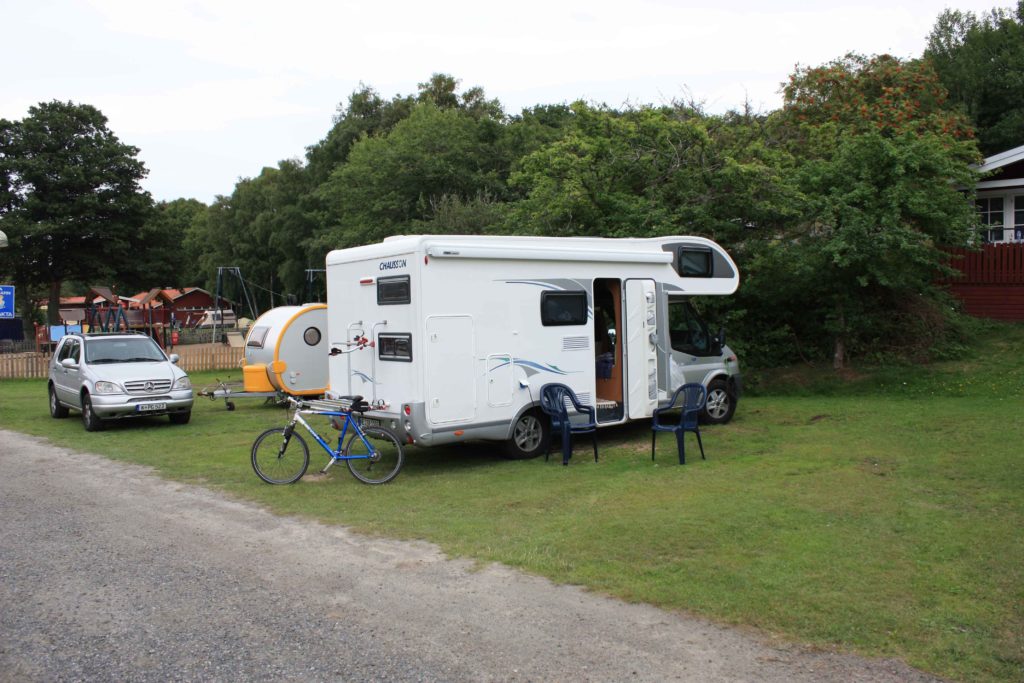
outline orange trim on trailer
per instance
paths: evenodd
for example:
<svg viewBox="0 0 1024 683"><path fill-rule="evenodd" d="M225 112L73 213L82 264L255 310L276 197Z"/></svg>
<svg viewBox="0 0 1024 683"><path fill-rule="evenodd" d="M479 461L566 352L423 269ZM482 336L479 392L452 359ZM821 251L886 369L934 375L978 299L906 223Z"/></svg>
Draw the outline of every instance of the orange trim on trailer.
<svg viewBox="0 0 1024 683"><path fill-rule="evenodd" d="M282 391L292 395L313 395L325 393L327 387L317 390L292 391L288 389L285 381L283 377L283 373L287 366L286 362L282 361L279 356L280 348L284 335L293 322L308 311L316 310L327 309L327 304L318 304L309 306L303 306L292 316L288 319L282 327L275 344L273 362L270 367L277 378ZM276 370L280 365L280 371Z"/></svg>

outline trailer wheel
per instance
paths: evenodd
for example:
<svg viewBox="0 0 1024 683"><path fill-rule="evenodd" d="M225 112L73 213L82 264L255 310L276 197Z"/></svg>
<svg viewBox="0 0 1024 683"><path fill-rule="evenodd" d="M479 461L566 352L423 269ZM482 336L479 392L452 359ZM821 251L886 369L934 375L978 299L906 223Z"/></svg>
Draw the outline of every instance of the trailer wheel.
<svg viewBox="0 0 1024 683"><path fill-rule="evenodd" d="M226 405L226 409L230 412L235 410L235 405L232 401L228 401L224 404Z"/></svg>
<svg viewBox="0 0 1024 683"><path fill-rule="evenodd" d="M535 409L523 413L516 422L513 428L511 438L505 442L504 451L504 458L512 460L518 460L535 458L544 452L550 442L550 423L540 410Z"/></svg>

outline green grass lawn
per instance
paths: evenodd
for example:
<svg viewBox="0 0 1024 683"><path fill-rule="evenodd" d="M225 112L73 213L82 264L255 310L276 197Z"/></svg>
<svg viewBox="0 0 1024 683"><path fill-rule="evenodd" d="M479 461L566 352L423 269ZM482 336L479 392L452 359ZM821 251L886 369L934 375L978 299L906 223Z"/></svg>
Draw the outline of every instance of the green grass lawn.
<svg viewBox="0 0 1024 683"><path fill-rule="evenodd" d="M165 418L121 423L97 434L85 433L76 415L60 421L48 417L44 381L0 381L0 427L43 436L54 443L152 466L166 476L215 488L281 512L346 525L367 533L435 542L451 555L498 562L619 597L702 614L722 622L750 625L789 639L876 656L895 656L942 676L971 681L1024 680L1024 326L992 326L969 361L862 371L857 379L838 381L828 373L803 372L769 377L760 396L744 398L731 425L705 428L706 463L691 440L686 467L676 465L672 435L660 435L657 463L651 463L649 426L640 424L600 432L601 462L594 464L585 438L568 469L559 460L505 461L488 445L412 451L400 476L390 486L362 486L339 466L326 478L275 488L259 482L248 464L248 448L263 428L283 424L286 412L256 400L237 400L238 410L228 413L221 402L199 401L189 426L171 426ZM313 471L325 461L310 439ZM199 374L193 380L200 386L213 376Z"/></svg>

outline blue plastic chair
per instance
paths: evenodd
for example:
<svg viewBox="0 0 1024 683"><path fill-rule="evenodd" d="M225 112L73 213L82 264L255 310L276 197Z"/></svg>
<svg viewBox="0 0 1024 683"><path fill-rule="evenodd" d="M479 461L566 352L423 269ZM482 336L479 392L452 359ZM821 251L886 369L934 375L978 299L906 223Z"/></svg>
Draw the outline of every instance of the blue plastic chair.
<svg viewBox="0 0 1024 683"><path fill-rule="evenodd" d="M561 434L563 465L567 465L572 453L572 435L591 433L595 462L598 462L598 450L596 438L597 425L595 408L581 403L572 389L562 383L548 383L541 388L541 410L551 417L552 436L557 433ZM545 461L550 455L550 446L545 455ZM569 404L572 408L574 414L570 414ZM580 416L586 416L585 422Z"/></svg>
<svg viewBox="0 0 1024 683"><path fill-rule="evenodd" d="M685 449L684 438L685 432L690 431L696 434L701 453L702 459L706 460L700 435L698 419L706 401L706 388L697 382L681 385L674 393L671 402L668 406L654 410L652 422L652 460L655 460L655 445L657 433L661 431L674 432L676 437L680 465L685 464ZM680 411L678 422L674 423L661 423L660 418L661 414L674 410ZM680 406L675 405L681 400Z"/></svg>

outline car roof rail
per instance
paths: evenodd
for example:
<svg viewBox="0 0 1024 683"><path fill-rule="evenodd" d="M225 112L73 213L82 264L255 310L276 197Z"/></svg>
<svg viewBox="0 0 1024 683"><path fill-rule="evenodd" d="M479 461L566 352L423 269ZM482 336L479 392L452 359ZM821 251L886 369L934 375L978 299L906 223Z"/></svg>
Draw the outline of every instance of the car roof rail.
<svg viewBox="0 0 1024 683"><path fill-rule="evenodd" d="M119 331L97 332L91 332L83 333L83 336L88 337L121 336L125 336L129 335L134 336L150 336L143 332L135 330L131 330L127 331Z"/></svg>

